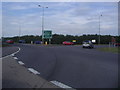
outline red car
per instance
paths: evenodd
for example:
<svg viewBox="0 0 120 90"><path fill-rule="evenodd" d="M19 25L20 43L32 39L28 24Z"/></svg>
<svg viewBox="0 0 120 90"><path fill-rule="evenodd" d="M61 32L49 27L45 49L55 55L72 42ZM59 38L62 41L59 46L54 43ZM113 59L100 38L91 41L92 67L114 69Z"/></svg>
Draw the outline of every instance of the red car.
<svg viewBox="0 0 120 90"><path fill-rule="evenodd" d="M69 41L65 41L64 40L63 45L73 45L74 43Z"/></svg>
<svg viewBox="0 0 120 90"><path fill-rule="evenodd" d="M15 43L14 42L13 40L7 40L6 43L11 44Z"/></svg>

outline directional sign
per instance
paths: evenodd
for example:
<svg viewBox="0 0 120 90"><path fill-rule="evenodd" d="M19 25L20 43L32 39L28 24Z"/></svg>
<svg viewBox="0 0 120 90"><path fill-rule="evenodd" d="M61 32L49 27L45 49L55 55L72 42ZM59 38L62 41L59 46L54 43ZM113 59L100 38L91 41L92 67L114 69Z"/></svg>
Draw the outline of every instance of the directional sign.
<svg viewBox="0 0 120 90"><path fill-rule="evenodd" d="M44 39L48 39L52 38L52 31L48 30L46 30L42 33L44 33L43 36Z"/></svg>

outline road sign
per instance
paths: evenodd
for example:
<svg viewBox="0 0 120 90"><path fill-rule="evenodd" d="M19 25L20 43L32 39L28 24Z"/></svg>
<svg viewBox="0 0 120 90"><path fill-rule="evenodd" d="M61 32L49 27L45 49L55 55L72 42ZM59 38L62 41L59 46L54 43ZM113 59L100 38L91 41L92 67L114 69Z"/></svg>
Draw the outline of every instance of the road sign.
<svg viewBox="0 0 120 90"><path fill-rule="evenodd" d="M48 30L45 30L44 33L43 37L44 39L48 39L52 38L52 31Z"/></svg>
<svg viewBox="0 0 120 90"><path fill-rule="evenodd" d="M76 40L72 40L72 42L76 42Z"/></svg>

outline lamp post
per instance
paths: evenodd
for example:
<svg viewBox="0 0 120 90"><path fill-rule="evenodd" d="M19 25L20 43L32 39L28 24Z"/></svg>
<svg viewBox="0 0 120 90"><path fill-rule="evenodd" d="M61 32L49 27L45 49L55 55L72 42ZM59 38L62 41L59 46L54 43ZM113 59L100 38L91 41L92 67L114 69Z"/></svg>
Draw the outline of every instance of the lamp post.
<svg viewBox="0 0 120 90"><path fill-rule="evenodd" d="M100 44L100 24L101 26L100 18L102 15L102 13L99 17L99 35L98 40L98 44Z"/></svg>
<svg viewBox="0 0 120 90"><path fill-rule="evenodd" d="M44 8L48 8L49 7L45 7L43 6L39 5L37 6L42 8L42 42L44 45Z"/></svg>
<svg viewBox="0 0 120 90"><path fill-rule="evenodd" d="M21 29L21 24L19 24L19 39L20 41Z"/></svg>

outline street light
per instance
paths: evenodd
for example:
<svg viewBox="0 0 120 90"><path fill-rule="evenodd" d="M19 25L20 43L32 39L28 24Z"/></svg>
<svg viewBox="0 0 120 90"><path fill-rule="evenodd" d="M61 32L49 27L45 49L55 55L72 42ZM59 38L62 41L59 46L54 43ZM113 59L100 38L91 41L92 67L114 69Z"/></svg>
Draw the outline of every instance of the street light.
<svg viewBox="0 0 120 90"><path fill-rule="evenodd" d="M37 6L42 8L42 13L43 11L42 16L42 41L44 45L44 8L48 8L49 7L45 7L43 6L39 5Z"/></svg>
<svg viewBox="0 0 120 90"><path fill-rule="evenodd" d="M98 44L100 44L100 27L101 23L100 22L100 18L102 15L102 13L99 17L99 33Z"/></svg>
<svg viewBox="0 0 120 90"><path fill-rule="evenodd" d="M19 24L19 39L20 41L21 29L21 24Z"/></svg>
<svg viewBox="0 0 120 90"><path fill-rule="evenodd" d="M21 23L19 22L20 23L13 22L10 24L17 25L18 25L18 40L20 40L21 32Z"/></svg>

